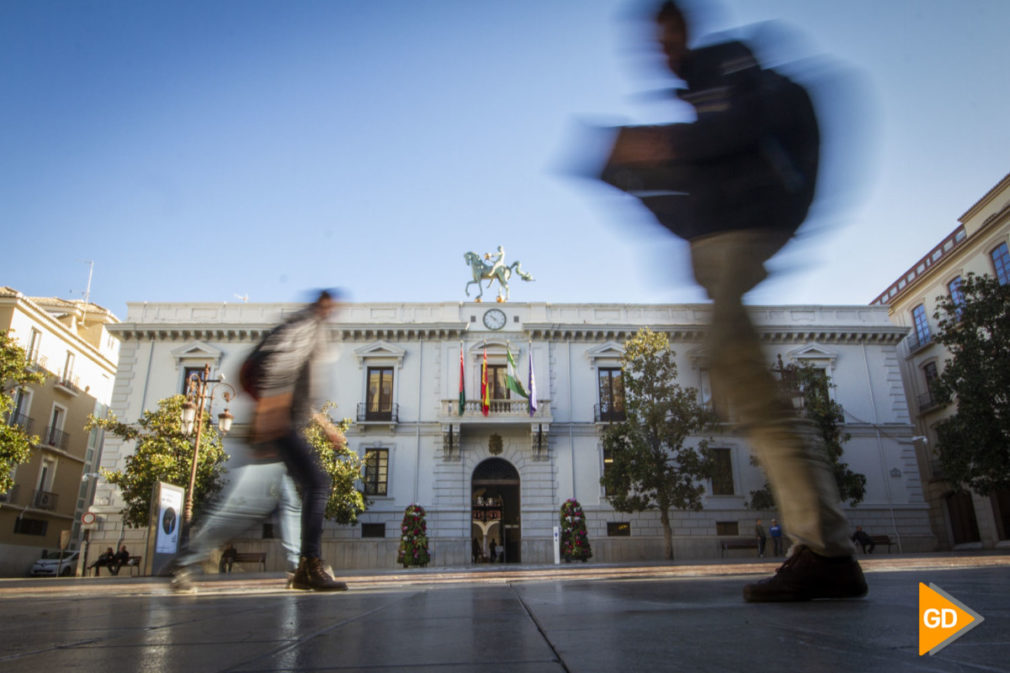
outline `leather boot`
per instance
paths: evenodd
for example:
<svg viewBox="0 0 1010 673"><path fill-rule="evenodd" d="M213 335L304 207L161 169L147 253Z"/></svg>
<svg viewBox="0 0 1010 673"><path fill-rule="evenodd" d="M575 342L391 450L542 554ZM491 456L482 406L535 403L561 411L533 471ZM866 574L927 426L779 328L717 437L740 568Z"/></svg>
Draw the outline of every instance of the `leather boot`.
<svg viewBox="0 0 1010 673"><path fill-rule="evenodd" d="M346 591L348 588L346 584L335 580L326 572L321 559L302 556L300 560L299 566L295 573L291 583L292 588L302 590L327 591Z"/></svg>

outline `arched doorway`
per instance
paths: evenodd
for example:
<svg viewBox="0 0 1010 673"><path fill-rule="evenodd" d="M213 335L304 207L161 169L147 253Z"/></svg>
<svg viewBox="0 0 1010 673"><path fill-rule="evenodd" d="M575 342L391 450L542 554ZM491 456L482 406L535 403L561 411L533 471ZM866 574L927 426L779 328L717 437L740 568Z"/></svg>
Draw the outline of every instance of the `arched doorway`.
<svg viewBox="0 0 1010 673"><path fill-rule="evenodd" d="M520 492L520 479L518 471L512 464L502 458L490 458L480 463L474 470L472 477L471 499L472 519L471 531L474 562L520 563L521 559Z"/></svg>

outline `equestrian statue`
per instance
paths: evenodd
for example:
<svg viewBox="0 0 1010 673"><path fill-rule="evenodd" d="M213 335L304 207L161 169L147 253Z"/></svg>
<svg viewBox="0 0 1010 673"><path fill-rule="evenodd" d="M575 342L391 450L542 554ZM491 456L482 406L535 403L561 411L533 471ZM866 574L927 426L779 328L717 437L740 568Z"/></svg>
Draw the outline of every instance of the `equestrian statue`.
<svg viewBox="0 0 1010 673"><path fill-rule="evenodd" d="M503 247L499 245L496 253L485 253L483 258L473 251L466 252L464 256L465 261L470 267L474 278L466 284L465 291L468 298L470 285L477 284L479 293L474 301L481 302L484 287L480 283L484 280L488 281L487 287L490 288L492 282L497 281L499 285L497 301L501 302L509 300L509 287L508 283L513 271L524 281L534 281L532 274L523 272L521 268L521 264L518 260L509 265L504 264L505 254Z"/></svg>

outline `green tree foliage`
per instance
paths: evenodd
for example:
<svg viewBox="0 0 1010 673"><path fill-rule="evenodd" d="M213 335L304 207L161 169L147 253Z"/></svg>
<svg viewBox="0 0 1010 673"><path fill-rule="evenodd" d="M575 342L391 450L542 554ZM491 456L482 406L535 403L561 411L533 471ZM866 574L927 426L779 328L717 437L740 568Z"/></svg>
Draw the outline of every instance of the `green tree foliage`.
<svg viewBox="0 0 1010 673"><path fill-rule="evenodd" d="M717 421L713 413L700 404L697 390L677 385L677 368L667 336L644 328L626 342L622 364L626 420L609 426L603 433L603 445L610 461L601 480L606 490L608 502L620 512L659 511L664 533L664 552L667 559L673 559L672 529L670 519L670 509L699 511L704 488L700 481L710 476L711 464L707 456L708 438L691 445L686 444L689 438L708 433Z"/></svg>
<svg viewBox="0 0 1010 673"><path fill-rule="evenodd" d="M966 486L983 495L1010 488L1010 285L1001 285L995 278L970 274L962 281L960 297L938 297L938 310L933 314L939 321L937 340L951 352L942 373L934 383L933 392L943 402L957 401L956 413L936 425L938 458L948 480L961 487Z"/></svg>
<svg viewBox="0 0 1010 673"><path fill-rule="evenodd" d="M401 527L401 538L398 553L397 562L406 567L414 566L423 567L429 563L430 559L426 529L425 510L421 505L412 504L406 508Z"/></svg>
<svg viewBox="0 0 1010 673"><path fill-rule="evenodd" d="M132 527L148 526L150 501L153 488L157 482L166 482L187 488L192 465L194 437L183 434L181 420L182 406L186 399L182 394L159 400L157 409L145 411L141 419L134 424L121 422L111 413L105 418L90 417L86 430L98 426L119 439L135 442L135 452L126 459L125 469L114 471L102 470L103 477L120 488L126 506L122 511L126 524ZM205 413L201 439L193 501L195 521L203 507L213 500L223 486L224 464L228 457L223 451L221 438L211 415Z"/></svg>
<svg viewBox="0 0 1010 673"><path fill-rule="evenodd" d="M333 487L325 512L326 517L340 524L357 524L358 515L366 509L366 502L362 492L355 486L362 476L362 459L347 447L346 441L334 447L317 421L313 421L305 431L306 438L317 453L321 463L333 481ZM351 419L346 418L338 423L332 423L344 433L351 425ZM329 401L321 410L324 415L337 405Z"/></svg>
<svg viewBox="0 0 1010 673"><path fill-rule="evenodd" d="M593 556L588 538L585 515L581 506L576 499L567 499L560 509L561 535L561 554L565 561L580 560L584 562Z"/></svg>
<svg viewBox="0 0 1010 673"><path fill-rule="evenodd" d="M0 418L9 421L14 409L16 391L19 387L31 384L43 384L47 378L45 374L32 368L25 352L9 333L0 333L0 381L2 393L0 397ZM5 493L13 487L14 483L11 473L16 466L25 462L30 458L32 445L38 443L38 437L29 435L20 424L4 422L0 424L0 493Z"/></svg>
<svg viewBox="0 0 1010 673"><path fill-rule="evenodd" d="M850 434L843 431L844 417L843 408L830 397L830 389L834 387L824 370L806 364L782 366L781 359L776 372L780 374L784 394L789 398L798 394L802 396L803 404L802 415L816 427L827 451L841 500L855 506L865 497L866 476L851 470L846 462L842 462L843 446L850 438ZM752 492L748 507L754 510L770 510L776 507L767 481L762 488ZM758 464L752 456L752 464Z"/></svg>

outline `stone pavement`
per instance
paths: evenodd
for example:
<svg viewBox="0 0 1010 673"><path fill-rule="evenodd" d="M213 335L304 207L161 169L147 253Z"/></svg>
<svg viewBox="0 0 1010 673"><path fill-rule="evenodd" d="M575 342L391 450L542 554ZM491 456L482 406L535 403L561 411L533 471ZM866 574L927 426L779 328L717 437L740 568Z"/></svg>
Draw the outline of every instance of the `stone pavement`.
<svg viewBox="0 0 1010 673"><path fill-rule="evenodd" d="M743 584L771 573L777 564L763 561L542 567L501 566L453 570L379 571L342 574L351 591L329 595L285 590L279 574L237 574L202 578L199 595L175 595L160 578L0 579L0 671L7 673L65 671L186 673L276 671L523 673L677 671L891 671L1010 671L1010 555L995 553L863 556L871 594L858 601L749 605L740 598ZM981 625L934 656L918 656L918 582L933 583L986 618Z"/></svg>

